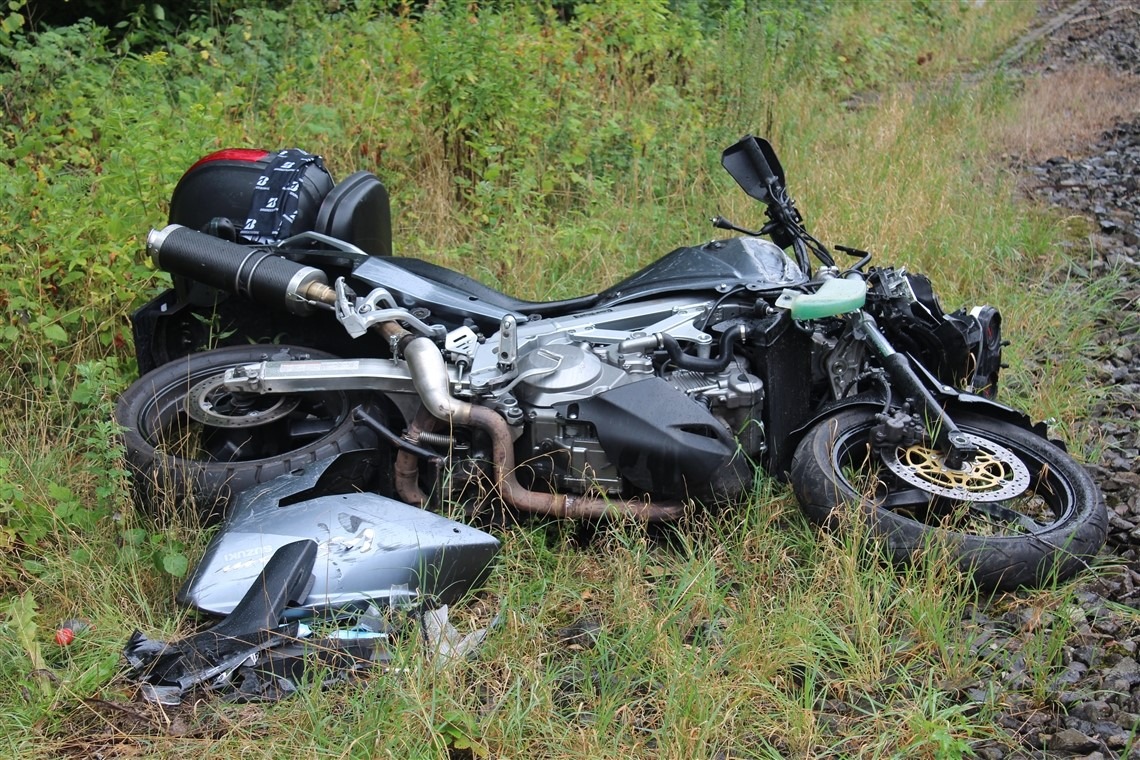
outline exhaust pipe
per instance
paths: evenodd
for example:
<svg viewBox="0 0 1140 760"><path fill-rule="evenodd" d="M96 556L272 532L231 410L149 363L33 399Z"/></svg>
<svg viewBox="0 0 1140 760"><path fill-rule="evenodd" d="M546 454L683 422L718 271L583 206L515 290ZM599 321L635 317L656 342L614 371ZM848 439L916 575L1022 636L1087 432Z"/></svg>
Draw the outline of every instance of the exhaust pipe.
<svg viewBox="0 0 1140 760"><path fill-rule="evenodd" d="M147 238L147 249L155 263L162 270L198 281L215 288L246 297L258 303L282 307L295 314L307 314L320 304L332 304L335 300L335 292L328 285L324 271L283 258L270 248L239 245L172 223L161 230L151 230Z"/></svg>
<svg viewBox="0 0 1140 760"><path fill-rule="evenodd" d="M506 503L520 510L562 518L593 519L618 516L630 517L644 521L675 521L685 514L686 506L680 501L653 502L637 500L625 501L533 491L522 486L515 475L516 464L511 433L506 421L494 411L452 397L449 391L446 365L438 347L429 339L418 336L404 345L404 357L408 363L413 382L426 410L437 419L457 425L470 425L485 431L492 440L492 455L498 490ZM397 458L397 470L400 474L401 496L415 498L422 505L424 497L410 468L416 465L413 454L401 451ZM423 430L424 424L420 421L413 426Z"/></svg>
<svg viewBox="0 0 1140 760"><path fill-rule="evenodd" d="M606 517L628 517L651 522L677 520L685 514L686 506L678 501L649 502L637 500L623 501L587 496L579 496L532 491L522 486L515 476L516 465L509 427L504 419L493 411L484 407L472 406L470 424L487 432L492 441L493 462L498 478L497 486L505 501L520 510L564 518L591 519Z"/></svg>

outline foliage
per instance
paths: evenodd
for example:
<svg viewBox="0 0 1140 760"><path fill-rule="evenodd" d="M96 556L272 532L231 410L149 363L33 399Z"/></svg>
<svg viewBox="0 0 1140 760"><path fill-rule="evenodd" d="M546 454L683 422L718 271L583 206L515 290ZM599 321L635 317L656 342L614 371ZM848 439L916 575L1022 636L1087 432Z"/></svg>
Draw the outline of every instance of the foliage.
<svg viewBox="0 0 1140 760"><path fill-rule="evenodd" d="M232 23L240 12L254 7L286 9L289 3L278 0L183 0L179 2L143 2L139 0L17 0L9 3L12 13L20 16L20 24L39 31L90 21L109 30L119 53L137 49L146 52L160 46L165 40L189 28L200 29ZM339 5L334 2L329 7Z"/></svg>

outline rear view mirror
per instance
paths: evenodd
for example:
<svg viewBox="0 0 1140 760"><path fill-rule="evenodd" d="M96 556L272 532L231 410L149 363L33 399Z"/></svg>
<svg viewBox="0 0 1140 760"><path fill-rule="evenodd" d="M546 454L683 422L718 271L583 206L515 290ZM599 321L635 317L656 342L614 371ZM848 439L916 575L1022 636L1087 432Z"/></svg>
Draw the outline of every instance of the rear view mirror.
<svg viewBox="0 0 1140 760"><path fill-rule="evenodd" d="M747 135L722 153L722 165L748 195L761 202L767 204L772 201L771 192L774 186L783 186L785 180L782 167L770 143L762 138Z"/></svg>

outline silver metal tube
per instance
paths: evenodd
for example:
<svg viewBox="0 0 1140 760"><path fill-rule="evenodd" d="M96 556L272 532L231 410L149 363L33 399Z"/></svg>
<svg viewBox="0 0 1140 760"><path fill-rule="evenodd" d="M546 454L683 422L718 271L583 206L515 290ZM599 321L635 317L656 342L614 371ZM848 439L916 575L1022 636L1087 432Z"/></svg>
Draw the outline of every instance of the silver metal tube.
<svg viewBox="0 0 1140 760"><path fill-rule="evenodd" d="M446 363L438 347L429 338L419 337L409 342L404 348L404 357L408 364L414 386L424 405L432 415L439 419L457 424L467 424L471 417L472 404L452 397Z"/></svg>

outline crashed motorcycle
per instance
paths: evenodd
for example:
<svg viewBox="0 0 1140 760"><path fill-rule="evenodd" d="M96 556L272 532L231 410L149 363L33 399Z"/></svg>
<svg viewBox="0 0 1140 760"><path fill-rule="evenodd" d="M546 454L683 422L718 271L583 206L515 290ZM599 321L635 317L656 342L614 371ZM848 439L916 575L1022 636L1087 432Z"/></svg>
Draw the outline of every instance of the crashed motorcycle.
<svg viewBox="0 0 1140 760"><path fill-rule="evenodd" d="M524 302L428 261L393 256L387 190L367 171L335 184L314 155L223 150L200 161L180 180L171 203L171 225L150 234L146 245L157 266L173 275L174 287L139 310L132 319L142 377L123 394L116 409L138 500L152 510L166 503L225 516L221 527L182 592L183 601L208 612L229 614L270 567L282 566L280 605L307 612L401 594L452 601L483 579L499 543L479 527L482 514L510 512L589 520L671 521L748 496L756 470L788 482L809 520L827 527L862 518L895 560L904 563L933 543L946 546L981 589L1005 589L1066 579L1085 567L1106 539L1107 517L1103 499L1087 472L1024 413L996 402L1002 346L1000 314L990 306L944 313L927 278L898 268L872 266L867 251L822 244L807 231L769 142L749 135L723 152L723 167L766 212L761 229L747 230L717 216L712 225L738 235L675 250L602 292L554 302ZM271 560L297 542L306 542L302 561Z"/></svg>

